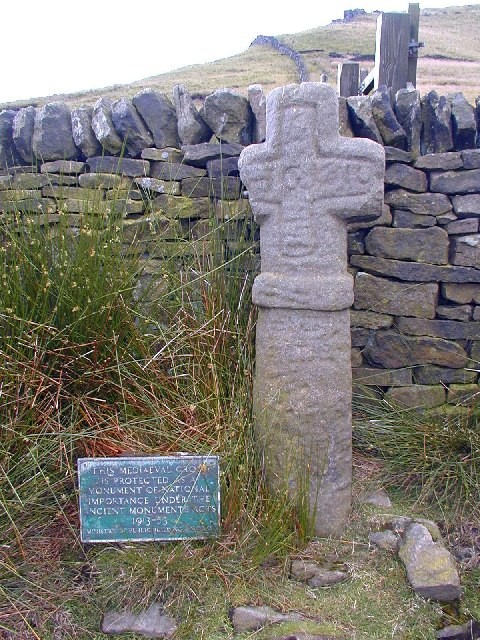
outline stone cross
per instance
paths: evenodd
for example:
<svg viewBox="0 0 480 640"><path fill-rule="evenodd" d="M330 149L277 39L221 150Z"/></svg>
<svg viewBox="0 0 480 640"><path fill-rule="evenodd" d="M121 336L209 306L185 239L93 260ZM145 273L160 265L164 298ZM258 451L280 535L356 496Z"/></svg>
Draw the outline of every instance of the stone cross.
<svg viewBox="0 0 480 640"><path fill-rule="evenodd" d="M371 140L343 138L339 136L338 98L335 89L320 83L303 83L274 89L267 98L267 134L265 143L247 147L240 156L240 176L248 190L250 202L260 229L261 274L254 281L253 301L259 308L256 332L256 366L254 390L254 406L257 438L261 448L268 483L274 490L285 491L308 513L315 535L337 534L345 524L351 504L351 354L349 308L353 302L353 279L347 270L347 222L377 218L381 214L383 202L384 149Z"/></svg>

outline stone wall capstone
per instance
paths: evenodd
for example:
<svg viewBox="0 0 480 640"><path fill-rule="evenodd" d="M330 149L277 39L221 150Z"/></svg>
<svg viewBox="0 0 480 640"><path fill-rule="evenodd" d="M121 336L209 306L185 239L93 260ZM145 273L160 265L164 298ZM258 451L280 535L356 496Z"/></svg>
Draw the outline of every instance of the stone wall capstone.
<svg viewBox="0 0 480 640"><path fill-rule="evenodd" d="M480 355L480 96L472 106L459 94L440 96L433 90L423 97L414 89L399 90L392 103L382 88L371 97L340 99L340 134L368 138L384 144L386 160L384 207L382 215L375 220L349 223L348 245L350 271L355 279L355 301L352 313L352 361L355 389L361 395L370 389L403 406L432 407L478 394ZM104 216L123 214L126 239L136 237L146 255L159 261L168 256L195 252L193 246L206 235L208 220L247 220L252 248L259 238L238 172L238 158L245 144L265 139L265 99L260 85L254 85L249 93L251 102L227 89L210 94L199 112L184 86L175 87L172 98L146 88L132 98L114 102L103 97L92 107L70 108L62 102L0 111L0 222L6 225L14 214L35 215L42 224L55 224L61 212L68 214L71 226L76 227L91 210L92 193ZM235 247L234 230L227 243Z"/></svg>

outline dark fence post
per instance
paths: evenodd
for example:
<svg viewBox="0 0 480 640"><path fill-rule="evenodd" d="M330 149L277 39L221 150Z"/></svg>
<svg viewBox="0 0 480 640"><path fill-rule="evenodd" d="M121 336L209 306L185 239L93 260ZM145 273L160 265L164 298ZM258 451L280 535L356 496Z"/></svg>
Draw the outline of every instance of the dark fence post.
<svg viewBox="0 0 480 640"><path fill-rule="evenodd" d="M406 13L383 13L378 16L377 23L374 90L383 85L388 87L392 96L401 88L405 88L407 83L410 28L410 15Z"/></svg>
<svg viewBox="0 0 480 640"><path fill-rule="evenodd" d="M338 65L337 87L339 95L345 97L356 95L358 95L359 79L359 63L355 62L343 62Z"/></svg>
<svg viewBox="0 0 480 640"><path fill-rule="evenodd" d="M409 6L408 13L410 20L409 42L413 44L418 44L419 31L420 7L418 3L410 3ZM418 57L418 47L413 47L409 52L408 61L407 81L411 83L415 88L416 84L417 63Z"/></svg>

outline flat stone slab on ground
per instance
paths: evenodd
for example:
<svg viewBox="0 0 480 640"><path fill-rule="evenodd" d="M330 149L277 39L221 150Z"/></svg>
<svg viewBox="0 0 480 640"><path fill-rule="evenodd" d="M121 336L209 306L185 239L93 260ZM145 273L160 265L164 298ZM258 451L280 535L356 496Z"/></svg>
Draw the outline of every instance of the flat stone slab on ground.
<svg viewBox="0 0 480 640"><path fill-rule="evenodd" d="M266 606L242 606L233 608L230 614L234 630L238 633L257 630L266 625L291 621L297 621L305 618L299 613L284 614L276 611L270 607Z"/></svg>
<svg viewBox="0 0 480 640"><path fill-rule="evenodd" d="M173 618L162 613L162 608L158 603L153 603L148 609L137 615L129 611L119 612L112 611L105 613L101 626L101 632L108 634L128 633L130 632L139 634L151 638L171 638L174 634L177 628L176 622Z"/></svg>

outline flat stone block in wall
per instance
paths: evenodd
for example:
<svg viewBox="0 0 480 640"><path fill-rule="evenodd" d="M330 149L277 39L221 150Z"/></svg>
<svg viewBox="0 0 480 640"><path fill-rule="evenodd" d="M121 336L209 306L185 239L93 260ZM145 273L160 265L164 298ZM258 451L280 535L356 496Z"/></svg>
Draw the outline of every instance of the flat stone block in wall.
<svg viewBox="0 0 480 640"><path fill-rule="evenodd" d="M387 166L385 173L385 184L389 186L401 187L410 191L419 192L423 192L427 191L427 178L425 173L408 165L400 163L394 163Z"/></svg>
<svg viewBox="0 0 480 640"><path fill-rule="evenodd" d="M438 294L438 284L412 283L406 284L374 276L360 271L355 278L354 294L355 298L354 309L361 309L394 315L404 314L422 318L434 318Z"/></svg>
<svg viewBox="0 0 480 640"><path fill-rule="evenodd" d="M208 142L195 145L185 145L181 147L184 154L184 162L195 167L206 168L209 161L212 160L231 157L238 157L244 148L242 144L225 142L213 143L206 143Z"/></svg>
<svg viewBox="0 0 480 640"><path fill-rule="evenodd" d="M441 290L442 296L448 300L460 304L468 304L473 303L480 304L480 284L456 284L442 283Z"/></svg>
<svg viewBox="0 0 480 640"><path fill-rule="evenodd" d="M437 308L437 316L442 319L453 320L457 321L468 322L472 317L472 307L468 305L447 306L439 305Z"/></svg>
<svg viewBox="0 0 480 640"><path fill-rule="evenodd" d="M373 330L369 330L364 328L351 328L351 343L352 347L364 347L368 342L373 334Z"/></svg>
<svg viewBox="0 0 480 640"><path fill-rule="evenodd" d="M414 155L411 151L407 151L393 147L389 146L384 146L385 154L385 158L387 165L393 163L402 163L411 164L414 160Z"/></svg>
<svg viewBox="0 0 480 640"><path fill-rule="evenodd" d="M150 207L152 211L162 211L167 217L179 219L192 218L190 219L204 218L208 218L213 216L214 209L210 198L191 198L180 196L161 195L150 202Z"/></svg>
<svg viewBox="0 0 480 640"><path fill-rule="evenodd" d="M179 181L188 178L200 178L206 176L206 169L190 166L186 164L178 163L174 162L170 163L160 162L152 162L150 164L150 175L155 178L165 180Z"/></svg>
<svg viewBox="0 0 480 640"><path fill-rule="evenodd" d="M362 311L354 309L350 313L350 323L351 327L359 327L371 329L389 328L393 322L393 316L367 311Z"/></svg>
<svg viewBox="0 0 480 640"><path fill-rule="evenodd" d="M179 147L180 141L178 132L177 119L175 108L166 94L158 92L150 88L146 88L135 95L131 101L145 123L152 135L156 148L173 147Z"/></svg>
<svg viewBox="0 0 480 640"><path fill-rule="evenodd" d="M418 384L414 386L398 387L388 389L385 394L385 399L396 404L409 408L431 408L439 406L445 403L446 399L446 391L444 387L440 385L434 385L430 386Z"/></svg>
<svg viewBox="0 0 480 640"><path fill-rule="evenodd" d="M194 198L210 196L221 199L232 200L239 198L241 183L239 178L230 176L221 178L187 178L182 181L182 192L185 196Z"/></svg>
<svg viewBox="0 0 480 640"><path fill-rule="evenodd" d="M34 124L36 112L36 108L32 106L19 109L14 118L12 124L12 137L14 145L21 159L28 164L32 164L35 160L33 152L33 138Z"/></svg>
<svg viewBox="0 0 480 640"><path fill-rule="evenodd" d="M72 109L71 115L72 121L72 132L75 144L80 150L84 157L92 157L101 153L102 146L97 139L93 130L92 125L93 107L82 107Z"/></svg>
<svg viewBox="0 0 480 640"><path fill-rule="evenodd" d="M170 219L160 214L153 214L137 219L126 219L123 223L123 240L130 243L144 241L150 242L154 238L174 240L187 237L179 221Z"/></svg>
<svg viewBox="0 0 480 640"><path fill-rule="evenodd" d="M120 153L123 147L123 142L115 129L112 118L112 109L113 101L108 98L100 98L95 104L93 108L91 125L95 136L102 147L109 153L115 155Z"/></svg>
<svg viewBox="0 0 480 640"><path fill-rule="evenodd" d="M42 188L42 195L45 197L49 197L57 199L65 199L70 198L88 200L95 202L103 199L104 195L103 191L96 189L89 189L80 187L64 186L47 186Z"/></svg>
<svg viewBox="0 0 480 640"><path fill-rule="evenodd" d="M478 232L479 228L479 218L465 218L463 219L455 220L445 225L445 229L449 235L474 234Z"/></svg>
<svg viewBox="0 0 480 640"><path fill-rule="evenodd" d="M141 158L147 160L170 163L182 163L184 156L184 152L179 149L173 147L157 148L153 147L151 148L147 148L142 150L141 154Z"/></svg>
<svg viewBox="0 0 480 640"><path fill-rule="evenodd" d="M87 159L87 163L90 167L90 171L98 173L105 173L122 175L130 177L137 177L148 176L150 173L150 163L145 160L137 159L121 158L113 156L99 156Z"/></svg>
<svg viewBox="0 0 480 640"><path fill-rule="evenodd" d="M480 306L476 306L473 310L473 320L476 321L480 321Z"/></svg>
<svg viewBox="0 0 480 640"><path fill-rule="evenodd" d="M413 368L413 379L417 384L428 385L434 385L438 384L447 385L454 383L460 383L462 384L474 382L477 378L477 373L474 371L466 369L454 369L433 365L424 365Z"/></svg>
<svg viewBox="0 0 480 640"><path fill-rule="evenodd" d="M472 149L474 148L463 151L461 155L463 161L463 165L465 169L475 169L480 168L480 149Z"/></svg>
<svg viewBox="0 0 480 640"><path fill-rule="evenodd" d="M215 216L217 220L222 221L251 219L251 225L258 230L257 226L253 221L253 216L250 204L247 199L239 199L241 200L229 201L222 200L215 202Z"/></svg>
<svg viewBox="0 0 480 640"><path fill-rule="evenodd" d="M425 364L433 364L453 368L464 368L467 363L467 354L457 343L434 337L411 337L392 331L377 331L364 349L364 356L371 364L382 367L395 369Z"/></svg>
<svg viewBox="0 0 480 640"><path fill-rule="evenodd" d="M161 194L166 193L172 195L181 195L181 183L176 181L165 181L149 177L143 177L141 178L134 178L134 183L143 191L149 193Z"/></svg>
<svg viewBox="0 0 480 640"><path fill-rule="evenodd" d="M452 210L452 205L449 198L446 195L438 193L413 193L403 189L396 189L385 193L385 203L396 209L400 209L409 211L418 215L426 215L437 216Z"/></svg>
<svg viewBox="0 0 480 640"><path fill-rule="evenodd" d="M78 156L78 150L74 142L72 128L71 112L68 106L62 102L52 102L37 110L35 117L32 145L34 155L41 161L45 161L61 159L63 160L74 159Z"/></svg>
<svg viewBox="0 0 480 640"><path fill-rule="evenodd" d="M409 211L399 210L393 210L393 227L398 228L416 229L419 228L428 228L436 225L438 220L434 216L413 214Z"/></svg>
<svg viewBox="0 0 480 640"><path fill-rule="evenodd" d="M369 220L361 222L355 222L347 224L348 233L363 229L371 228L375 226L387 226L391 225L392 221L392 215L390 209L390 207L384 204L382 208L382 212L380 216L373 220Z"/></svg>
<svg viewBox="0 0 480 640"><path fill-rule="evenodd" d="M40 173L53 173L74 174L74 175L79 174L85 172L86 168L86 163L77 161L67 160L56 160L41 164L40 169Z"/></svg>
<svg viewBox="0 0 480 640"><path fill-rule="evenodd" d="M0 202L13 202L40 197L42 195L40 191L36 189L15 189L13 190L4 190L0 192Z"/></svg>
<svg viewBox="0 0 480 640"><path fill-rule="evenodd" d="M472 341L469 347L469 354L470 358L476 362L480 362L480 340L476 340Z"/></svg>
<svg viewBox="0 0 480 640"><path fill-rule="evenodd" d="M430 179L430 191L453 195L458 194L474 194L480 192L480 169L474 169L472 170L459 171L457 172L452 171L437 173L432 173Z"/></svg>
<svg viewBox="0 0 480 640"><path fill-rule="evenodd" d="M102 188L105 189L116 189L120 190L125 189L130 189L133 184L133 179L114 173L87 173L79 176L78 180L81 187L92 189Z"/></svg>
<svg viewBox="0 0 480 640"><path fill-rule="evenodd" d="M471 217L480 217L480 194L471 194L473 195L455 196L452 198L452 202L455 214L460 218Z"/></svg>
<svg viewBox="0 0 480 640"><path fill-rule="evenodd" d="M40 174L23 173L21 174L16 174L13 179L12 184L13 188L18 189L38 189L48 185L48 177Z"/></svg>
<svg viewBox="0 0 480 640"><path fill-rule="evenodd" d="M395 324L399 332L406 334L420 336L431 336L440 337L453 340L476 339L480 334L480 323L476 322L462 322L450 320L444 320L438 319L430 320L418 318L402 317L396 317Z"/></svg>
<svg viewBox="0 0 480 640"><path fill-rule="evenodd" d="M5 213L15 213L19 212L51 214L56 213L57 209L56 203L52 199L39 197L37 198L32 198L18 201L18 202L0 202L0 212Z"/></svg>
<svg viewBox="0 0 480 640"><path fill-rule="evenodd" d="M391 277L410 282L419 282L424 281L431 282L440 281L448 283L480 283L480 270L472 267L468 267L451 265L434 265L387 259L373 256L361 255L352 255L350 261L351 265L378 275Z"/></svg>
<svg viewBox="0 0 480 640"><path fill-rule="evenodd" d="M451 242L451 260L452 264L480 268L480 234L475 234L464 236L453 236Z"/></svg>
<svg viewBox="0 0 480 640"><path fill-rule="evenodd" d="M480 400L480 386L477 384L451 384L448 389L447 402L451 404L462 404L467 405L479 400Z"/></svg>
<svg viewBox="0 0 480 640"><path fill-rule="evenodd" d="M383 387L402 386L412 384L412 371L410 368L396 369L381 369L373 367L364 366L362 367L352 368L352 379L354 383L363 385Z"/></svg>
<svg viewBox="0 0 480 640"><path fill-rule="evenodd" d="M411 229L378 227L369 232L365 240L366 249L369 254L390 259L408 260L432 264L448 264L449 239L448 234L442 229L435 227L424 229Z"/></svg>
<svg viewBox="0 0 480 640"><path fill-rule="evenodd" d="M223 158L211 160L207 162L207 173L210 178L214 178L228 176L239 176L238 161L238 157L229 157L227 158Z"/></svg>
<svg viewBox="0 0 480 640"><path fill-rule="evenodd" d="M447 152L445 153L437 153L421 156L416 159L414 165L416 169L431 170L438 170L449 171L458 169L463 167L462 156L460 152Z"/></svg>
<svg viewBox="0 0 480 640"><path fill-rule="evenodd" d="M129 199L143 201L145 197L145 193L138 189L109 189L104 192L106 200Z"/></svg>

